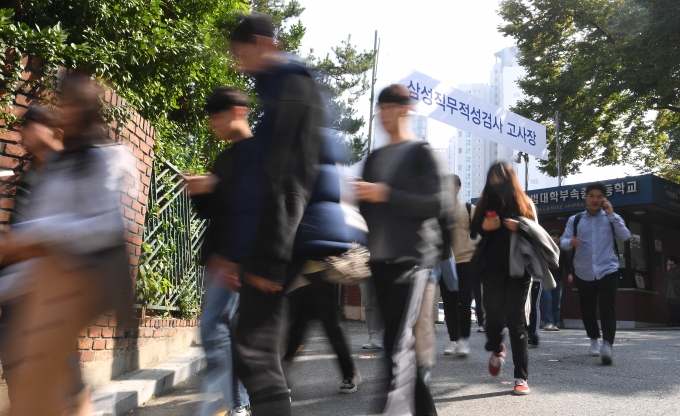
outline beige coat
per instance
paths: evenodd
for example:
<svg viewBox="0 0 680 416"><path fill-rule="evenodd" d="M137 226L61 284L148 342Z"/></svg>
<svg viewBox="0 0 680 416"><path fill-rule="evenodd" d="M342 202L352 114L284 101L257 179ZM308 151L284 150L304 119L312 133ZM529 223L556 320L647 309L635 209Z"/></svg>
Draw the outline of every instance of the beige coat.
<svg viewBox="0 0 680 416"><path fill-rule="evenodd" d="M469 216L465 204L462 200L456 200L455 203L453 216L454 221L452 233L452 247L456 261L456 263L465 263L470 261L473 255L480 237L479 236L474 240L470 238L470 218L475 214L475 205L471 205L471 212Z"/></svg>

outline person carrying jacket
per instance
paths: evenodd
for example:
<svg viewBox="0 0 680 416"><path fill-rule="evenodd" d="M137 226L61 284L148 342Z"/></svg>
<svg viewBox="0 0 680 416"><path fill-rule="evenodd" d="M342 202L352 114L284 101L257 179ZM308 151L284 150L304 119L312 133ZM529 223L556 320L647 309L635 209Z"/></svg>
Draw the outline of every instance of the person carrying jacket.
<svg viewBox="0 0 680 416"><path fill-rule="evenodd" d="M474 271L480 274L484 292L483 299L487 325L485 333L487 337L485 349L491 353L488 365L489 374L497 377L503 368L507 351L503 341L503 329L507 323L514 365L514 395L526 395L530 393L528 382L527 318L526 308L531 279L530 273L522 266L519 275L511 273L511 242L514 233L522 232L517 217L524 217L532 222L536 219L532 203L522 189L510 164L506 162L496 162L489 170L485 187L478 201L471 227L472 232L481 235L481 240L478 244L471 262Z"/></svg>
<svg viewBox="0 0 680 416"><path fill-rule="evenodd" d="M389 414L437 415L434 403L422 373L418 371L416 357L413 347L414 341L413 329L417 319L430 268L450 252L450 245L442 246L442 230L439 221L444 210L445 200L442 187L442 177L434 154L426 143L410 140L413 134L409 131L408 116L411 100L405 87L391 84L379 94L380 118L383 126L390 136L390 144L371 153L367 158L361 181L355 182L355 194L360 203L360 210L368 225L368 247L371 257L370 263L376 294L385 324L384 340L386 364L389 369L389 387L383 412Z"/></svg>
<svg viewBox="0 0 680 416"><path fill-rule="evenodd" d="M279 52L274 37L274 25L270 17L259 12L243 17L231 36L231 52L243 73L254 77L256 93L262 106L262 112L254 138L260 149L253 167L261 172L261 196L257 201L257 218L253 226L243 235L253 239L252 252L244 261L241 269L230 274L230 279L235 287L240 286L239 322L232 346L235 370L249 393L252 416L290 416L291 408L288 388L281 365L280 354L287 325L286 302L284 289L302 270L304 259L294 258L293 251L295 236L312 194L317 178L317 166L320 160L320 137L324 119L324 110L318 85L306 67Z"/></svg>

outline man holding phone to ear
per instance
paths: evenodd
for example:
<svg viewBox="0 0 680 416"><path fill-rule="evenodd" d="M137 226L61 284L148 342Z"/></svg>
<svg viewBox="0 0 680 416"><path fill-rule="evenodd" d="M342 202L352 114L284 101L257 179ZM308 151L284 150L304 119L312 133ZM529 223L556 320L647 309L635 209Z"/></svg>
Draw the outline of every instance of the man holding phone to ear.
<svg viewBox="0 0 680 416"><path fill-rule="evenodd" d="M606 186L601 182L593 182L586 187L586 211L570 217L560 242L560 247L565 250L574 249L574 265L578 287L582 318L587 334L591 341L589 355L600 356L603 364L611 365L613 356L612 348L616 331L615 303L619 276L619 260L615 245L616 239L627 241L630 237L630 231L626 228L624 220L614 212L613 206L606 198ZM603 342L600 346L600 330L595 312L599 301Z"/></svg>

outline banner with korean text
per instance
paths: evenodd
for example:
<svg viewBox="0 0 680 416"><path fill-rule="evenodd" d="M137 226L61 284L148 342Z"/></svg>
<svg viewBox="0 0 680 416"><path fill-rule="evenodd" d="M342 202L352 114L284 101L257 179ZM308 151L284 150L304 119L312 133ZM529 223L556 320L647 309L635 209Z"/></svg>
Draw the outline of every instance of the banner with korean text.
<svg viewBox="0 0 680 416"><path fill-rule="evenodd" d="M461 130L519 151L523 152L547 161L548 153L545 126L520 116L476 97L462 90L450 87L441 82L418 71L415 71L399 82L408 88L411 98L417 101L416 112Z"/></svg>

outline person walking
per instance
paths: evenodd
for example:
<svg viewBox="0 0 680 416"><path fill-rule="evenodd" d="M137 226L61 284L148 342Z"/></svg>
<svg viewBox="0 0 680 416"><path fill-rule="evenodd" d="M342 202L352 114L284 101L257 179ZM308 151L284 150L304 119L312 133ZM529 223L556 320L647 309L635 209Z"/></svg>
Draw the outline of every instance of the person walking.
<svg viewBox="0 0 680 416"><path fill-rule="evenodd" d="M230 272L229 280L235 288L240 286L239 321L232 346L235 371L249 393L252 416L289 416L291 411L289 392L281 364L281 353L288 319L287 304L284 289L302 270L305 260L293 257L294 239L316 183L320 159L321 133L325 114L318 86L308 68L278 51L274 37L274 25L270 17L261 13L253 13L241 19L230 38L231 52L243 73L254 77L256 93L262 106L261 115L255 136L251 139L257 149L252 156L253 169L260 174L260 197L253 200L251 211L257 213L256 219L243 234L252 242L252 254L248 255L241 267Z"/></svg>
<svg viewBox="0 0 680 416"><path fill-rule="evenodd" d="M555 289L551 290L547 290L543 292L542 302L545 325L543 329L549 331L559 331L558 327L561 322L561 318L560 314L563 283L563 274L567 273L567 280L570 284L573 280L573 264L568 251L560 249L559 268L551 270L552 275L556 283ZM560 240L562 235L561 231L557 229L552 229L549 234L556 244L560 244Z"/></svg>
<svg viewBox="0 0 680 416"><path fill-rule="evenodd" d="M532 276L532 282L530 292L530 311L527 329L527 341L529 345L535 348L539 346L540 341L538 333L538 329L540 328L541 316L541 301L543 290L540 278Z"/></svg>
<svg viewBox="0 0 680 416"><path fill-rule="evenodd" d="M560 241L562 250L574 250L574 266L580 302L581 315L587 334L591 341L589 355L600 356L603 364L610 365L613 360L613 347L616 331L615 303L619 277L619 258L616 244L616 240L626 241L630 239L630 231L626 228L624 220L615 212L612 205L606 198L607 187L601 182L593 182L586 187L586 211L570 217ZM596 312L598 303L602 325L602 337L604 342L600 344L600 332Z"/></svg>
<svg viewBox="0 0 680 416"><path fill-rule="evenodd" d="M513 393L517 395L526 395L530 393L528 381L527 316L526 308L531 282L531 275L525 270L520 271L520 276L512 276L510 271L511 243L514 233L521 233L518 219L523 218L527 221L535 222L536 218L535 210L531 201L522 189L510 164L506 162L496 162L489 170L486 184L480 197L471 224L472 231L482 236L471 261L474 271L480 274L484 292L483 299L486 316L486 342L485 349L491 353L488 368L491 375L498 376L504 366L506 355L506 348L503 342L503 329L507 325L511 345L515 380Z"/></svg>
<svg viewBox="0 0 680 416"><path fill-rule="evenodd" d="M444 351L444 355L452 355L467 356L470 352L469 341L471 326L471 307L473 296L473 288L476 277L469 263L475 250L476 241L470 237L470 229L471 219L475 211L475 206L461 201L458 197L461 186L460 178L453 174L453 183L455 198L453 216L453 227L452 246L455 259L459 286L458 291L450 291L443 279L439 281L441 294L444 305L445 320L450 341Z"/></svg>
<svg viewBox="0 0 680 416"><path fill-rule="evenodd" d="M420 311L421 302L429 274L429 268L442 258L441 231L438 221L443 211L442 177L434 154L426 143L412 140L408 119L411 100L405 86L389 85L378 96L381 123L390 136L390 144L370 154L364 167L363 180L355 183L356 196L360 203L360 210L368 225L368 246L371 256L370 265L378 301L385 324L384 342L386 362L390 370L389 387L383 412L389 414L437 415L434 402L422 374L418 372L415 353L413 329Z"/></svg>
<svg viewBox="0 0 680 416"><path fill-rule="evenodd" d="M384 335L384 322L378 306L375 294L374 284L371 277L369 280L360 284L360 288L362 304L363 306L369 339L362 346L363 349L383 349L384 347L383 339Z"/></svg>
<svg viewBox="0 0 680 416"><path fill-rule="evenodd" d="M232 343L239 303L239 293L229 284L229 272L238 268L252 251L252 234L247 232L257 222L256 203L259 196L260 176L253 168L254 154L258 151L256 142L251 141L252 135L248 122L248 97L242 92L229 87L222 87L215 90L205 103L205 109L217 139L231 142L232 146L221 152L217 157L209 175L190 176L186 180L187 188L198 214L209 222L202 248L202 261L205 266L205 293L200 330L207 363L207 370L203 389L205 395L201 409L201 416L212 416L224 406L233 415L245 415L249 404L249 397L241 381L235 376L232 357Z"/></svg>
<svg viewBox="0 0 680 416"><path fill-rule="evenodd" d="M666 265L667 269L664 274L664 281L663 288L668 310L669 317L668 322L668 326L676 326L680 325L680 268L677 267L678 259L674 254L668 257Z"/></svg>

